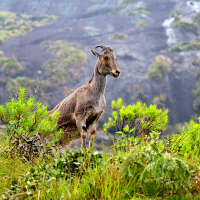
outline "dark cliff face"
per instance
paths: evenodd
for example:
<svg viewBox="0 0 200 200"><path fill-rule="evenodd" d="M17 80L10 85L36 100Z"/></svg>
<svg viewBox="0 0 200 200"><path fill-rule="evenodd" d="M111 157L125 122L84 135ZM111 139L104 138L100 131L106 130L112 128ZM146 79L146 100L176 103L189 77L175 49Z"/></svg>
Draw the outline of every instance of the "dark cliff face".
<svg viewBox="0 0 200 200"><path fill-rule="evenodd" d="M96 61L96 57L90 53L90 48L102 44L109 46L116 51L117 63L122 75L116 79L112 77L108 77L107 85L105 94L107 106L103 121L111 112L110 104L113 99L116 100L120 97L123 98L126 104L133 104L138 99L130 100L134 93L133 85L139 84L143 91L149 98L144 101L148 104L152 103L154 96L164 92L168 95L168 99L164 106L170 109L170 123L174 123L188 121L193 113L194 115L192 90L196 88L195 74L199 69L190 63L199 56L197 51L183 52L179 53L175 52L160 52L180 41L189 41L195 38L195 34L182 31L174 30L172 24L162 25L165 20L169 18L169 13L176 9L183 9L182 15L188 16L188 11L192 17L196 10L188 6L185 1L157 0L146 0L128 4L123 4L116 0L56 0L36 0L25 1L8 0L0 2L0 10L5 11L18 12L37 17L43 14L59 16L57 21L49 25L33 28L25 35L9 39L6 42L0 49L3 50L6 57L16 56L19 61L25 63L28 70L25 75L28 77L38 78L38 71L44 72L43 66L46 60L58 58L53 54L47 52L47 47L39 45L46 40L66 40L79 43L82 50L87 54L88 60L87 64L82 72L82 77L78 80L72 80L66 84L67 88L75 89L80 86L88 83L92 76ZM146 79L146 72L156 56L161 54L167 56L176 64L171 66L171 71L160 80L151 82ZM66 96L55 89L51 93L55 93L49 101L52 108ZM137 16L129 16L128 12L135 10L142 5L144 5L145 10L149 12L148 16L144 14ZM8 99L8 93L2 84L0 87L0 100L2 104ZM111 40L111 37L117 32L127 35L125 39L117 40ZM137 28L138 23L143 21L147 22L147 26ZM59 31L65 27L70 27L72 31ZM167 31L170 27L173 32ZM173 39L177 41L173 43Z"/></svg>

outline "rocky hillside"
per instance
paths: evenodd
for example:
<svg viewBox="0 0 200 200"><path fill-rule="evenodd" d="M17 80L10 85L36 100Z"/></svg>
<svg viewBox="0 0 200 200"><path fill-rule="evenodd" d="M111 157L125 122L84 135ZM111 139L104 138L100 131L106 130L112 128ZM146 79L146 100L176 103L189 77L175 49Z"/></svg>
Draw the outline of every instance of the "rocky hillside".
<svg viewBox="0 0 200 200"><path fill-rule="evenodd" d="M110 102L120 97L128 104L132 104L139 100L149 104L153 103L162 108L168 108L170 112L170 124L188 121L192 117L199 114L200 106L200 93L198 81L200 81L200 62L199 58L200 42L198 36L200 32L200 2L195 1L177 0L102 0L77 0L36 0L25 1L7 0L0 2L0 22L4 33L0 32L0 64L1 68L0 95L0 103L4 103L9 97L9 93L16 94L17 87L22 86L26 87L30 95L34 93L51 108L61 101L68 94L81 85L86 84L91 79L96 59L90 52L90 48L102 44L109 46L116 51L117 61L118 66L121 71L121 75L118 79L108 78L106 93L107 107L101 122L105 121L111 111ZM13 13L8 15L3 12L8 11ZM19 33L15 30L23 30Z"/></svg>

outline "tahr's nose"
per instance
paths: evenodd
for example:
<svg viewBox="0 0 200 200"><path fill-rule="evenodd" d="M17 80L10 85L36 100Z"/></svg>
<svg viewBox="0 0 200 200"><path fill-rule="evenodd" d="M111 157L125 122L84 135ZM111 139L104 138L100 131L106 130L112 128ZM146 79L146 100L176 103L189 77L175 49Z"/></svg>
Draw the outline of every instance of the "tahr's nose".
<svg viewBox="0 0 200 200"><path fill-rule="evenodd" d="M118 70L116 70L116 72L118 75L119 76L120 75L120 71Z"/></svg>

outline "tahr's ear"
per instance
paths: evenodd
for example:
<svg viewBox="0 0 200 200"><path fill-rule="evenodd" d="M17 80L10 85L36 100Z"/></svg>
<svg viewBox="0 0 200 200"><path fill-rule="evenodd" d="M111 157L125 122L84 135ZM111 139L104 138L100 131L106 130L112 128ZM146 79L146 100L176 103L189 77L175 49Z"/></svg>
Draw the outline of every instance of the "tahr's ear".
<svg viewBox="0 0 200 200"><path fill-rule="evenodd" d="M90 46L91 53L97 57L98 58L100 58L101 54L96 51L91 47Z"/></svg>

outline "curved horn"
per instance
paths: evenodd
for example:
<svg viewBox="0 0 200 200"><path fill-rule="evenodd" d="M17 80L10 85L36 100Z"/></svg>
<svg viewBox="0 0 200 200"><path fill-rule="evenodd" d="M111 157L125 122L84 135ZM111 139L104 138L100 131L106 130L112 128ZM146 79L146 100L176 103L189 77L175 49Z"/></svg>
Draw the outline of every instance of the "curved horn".
<svg viewBox="0 0 200 200"><path fill-rule="evenodd" d="M103 45L99 45L94 48L97 48L99 47L102 48L102 52L103 51L107 49L107 47Z"/></svg>

